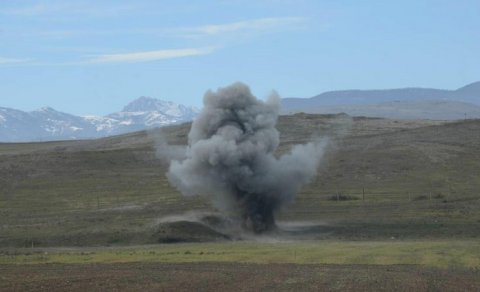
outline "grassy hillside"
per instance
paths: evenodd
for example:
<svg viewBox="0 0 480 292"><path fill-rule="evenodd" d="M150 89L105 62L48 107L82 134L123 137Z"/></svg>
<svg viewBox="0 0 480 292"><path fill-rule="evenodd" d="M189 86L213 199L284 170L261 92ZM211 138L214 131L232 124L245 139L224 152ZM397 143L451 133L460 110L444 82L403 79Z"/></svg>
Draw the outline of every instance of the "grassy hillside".
<svg viewBox="0 0 480 292"><path fill-rule="evenodd" d="M315 221L324 239L369 239L466 238L479 238L480 225L480 120L472 120L450 123L430 121L400 121L364 118L353 118L343 115L298 115L280 117L281 146L277 152L284 153L294 144L306 142L313 138L328 136L331 141L327 154L316 179L301 192L290 207L279 214L279 220ZM154 243L156 239L152 235L161 217L197 210L213 210L210 202L202 198L185 198L169 185L164 175L168 165L155 157L155 140L165 139L174 144L185 144L189 128L189 124L166 128L162 131L142 132L96 140L16 144L0 144L0 246L30 247L35 246L77 246Z"/></svg>

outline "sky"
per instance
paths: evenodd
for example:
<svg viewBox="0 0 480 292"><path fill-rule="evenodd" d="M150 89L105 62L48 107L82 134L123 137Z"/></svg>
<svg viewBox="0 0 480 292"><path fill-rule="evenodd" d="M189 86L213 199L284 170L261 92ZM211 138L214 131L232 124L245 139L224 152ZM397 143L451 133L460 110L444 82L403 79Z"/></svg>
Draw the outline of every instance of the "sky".
<svg viewBox="0 0 480 292"><path fill-rule="evenodd" d="M77 115L104 115L121 110L127 103L141 96L148 96L194 106L201 107L204 93L238 81L248 84L256 96L263 98L275 90L283 97L310 97L329 90L422 87L452 89L480 80L480 0L405 0L401 1L361 0L266 0L244 1L237 0L201 1L120 1L0 0L0 106L29 111L46 106Z"/></svg>

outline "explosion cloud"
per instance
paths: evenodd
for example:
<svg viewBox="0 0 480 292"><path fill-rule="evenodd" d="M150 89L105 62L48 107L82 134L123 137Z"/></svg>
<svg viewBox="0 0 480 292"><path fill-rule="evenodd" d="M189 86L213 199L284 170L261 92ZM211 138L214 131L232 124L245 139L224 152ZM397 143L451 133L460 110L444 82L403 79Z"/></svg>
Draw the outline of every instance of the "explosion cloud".
<svg viewBox="0 0 480 292"><path fill-rule="evenodd" d="M184 158L172 160L167 175L169 181L185 195L209 195L221 202L228 211L235 211L242 219L242 227L258 234L275 228L274 212L292 201L301 187L312 179L316 172L324 151L325 142L315 142L294 146L290 152L278 158L273 155L279 144L279 133L275 127L279 112L279 97L273 93L266 102L257 99L245 84L237 83L214 92L208 91L204 97L204 108L192 125L188 138L188 144Z"/></svg>

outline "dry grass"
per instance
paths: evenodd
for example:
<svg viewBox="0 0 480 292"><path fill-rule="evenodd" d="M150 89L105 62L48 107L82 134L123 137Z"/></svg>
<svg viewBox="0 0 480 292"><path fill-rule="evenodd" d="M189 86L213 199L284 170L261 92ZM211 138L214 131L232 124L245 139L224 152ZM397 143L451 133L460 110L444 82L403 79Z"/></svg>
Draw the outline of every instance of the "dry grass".
<svg viewBox="0 0 480 292"><path fill-rule="evenodd" d="M333 141L316 180L302 190L293 205L278 216L283 220L321 221L328 224L329 239L356 240L383 240L391 237L413 239L478 238L480 226L480 135L480 121L476 120L445 124L431 121L402 121L299 114L280 118L279 125L282 142L278 153L287 151L292 144L305 142L315 135L329 135ZM160 217L196 210L212 210L211 204L201 198L185 198L169 185L165 177L166 164L155 158L154 142L157 131L149 133L142 132L98 140L16 144L0 144L0 247L58 246L121 245L151 243L151 227ZM185 143L189 124L164 129L163 137L176 144ZM327 199L337 192L359 200L333 201ZM414 200L419 196L428 196L426 200Z"/></svg>

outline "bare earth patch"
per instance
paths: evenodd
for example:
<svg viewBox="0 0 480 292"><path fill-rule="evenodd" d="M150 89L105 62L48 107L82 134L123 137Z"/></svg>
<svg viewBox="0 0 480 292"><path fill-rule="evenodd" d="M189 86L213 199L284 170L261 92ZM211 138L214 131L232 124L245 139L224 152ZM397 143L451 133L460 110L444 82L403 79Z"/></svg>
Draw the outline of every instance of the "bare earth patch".
<svg viewBox="0 0 480 292"><path fill-rule="evenodd" d="M286 264L249 264L209 262L211 263L130 263L108 264L50 264L28 265L0 265L0 290L5 291L333 291L478 291L480 287L480 272L472 270L446 270L407 265L381 266L363 265L308 265Z"/></svg>

